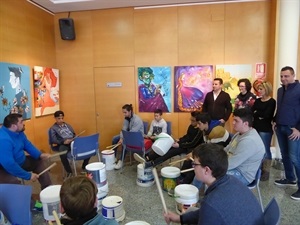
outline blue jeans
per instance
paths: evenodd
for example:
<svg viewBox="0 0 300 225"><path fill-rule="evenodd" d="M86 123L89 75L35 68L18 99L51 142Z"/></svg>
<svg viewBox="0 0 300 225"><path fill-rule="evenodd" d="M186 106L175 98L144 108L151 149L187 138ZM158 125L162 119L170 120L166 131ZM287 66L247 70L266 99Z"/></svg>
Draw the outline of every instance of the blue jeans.
<svg viewBox="0 0 300 225"><path fill-rule="evenodd" d="M273 133L271 132L258 132L258 133L260 136L264 144L265 148L266 156L265 154L265 159L272 159L272 155L270 149L271 142Z"/></svg>
<svg viewBox="0 0 300 225"><path fill-rule="evenodd" d="M291 127L289 126L277 125L276 128L276 133L282 157L282 161L284 166L286 179L290 181L295 181L298 177L297 185L298 183L298 187L300 187L300 140L296 140L294 141L289 139L288 137L292 132ZM294 171L295 168L295 173ZM295 175L296 172L296 177Z"/></svg>
<svg viewBox="0 0 300 225"><path fill-rule="evenodd" d="M238 169L230 169L232 170L228 170L227 173L229 175L231 175L235 177L239 180L244 184L247 186L248 184L249 186L249 181L247 181L243 175L242 175Z"/></svg>

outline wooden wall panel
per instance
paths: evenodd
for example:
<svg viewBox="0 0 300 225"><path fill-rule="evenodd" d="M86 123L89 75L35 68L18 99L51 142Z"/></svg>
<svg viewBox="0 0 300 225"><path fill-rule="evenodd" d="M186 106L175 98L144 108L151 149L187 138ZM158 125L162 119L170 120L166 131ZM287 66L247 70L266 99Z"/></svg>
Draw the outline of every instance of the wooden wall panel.
<svg viewBox="0 0 300 225"><path fill-rule="evenodd" d="M0 62L6 62L26 65L32 68L36 65L43 66L56 67L55 41L54 38L54 25L53 16L45 12L23 0L12 0L8 1L1 1L0 6ZM47 138L47 131L52 122L52 116L46 116L35 118L34 112L33 83L31 83L32 109L32 118L24 123L26 128L25 132L28 138L39 148L46 152L49 150Z"/></svg>
<svg viewBox="0 0 300 225"><path fill-rule="evenodd" d="M76 38L74 41L70 41L62 40L60 36L58 21L59 18L67 17L66 13L59 14L55 16L55 36L57 60L57 67L61 69L60 78L61 91L60 95L61 103L61 109L66 113L65 118L74 128L77 133L83 130L86 130L85 136L86 135L96 132L95 96L94 88L93 67L93 46L92 18L92 14L89 10L85 12L77 12L71 13L70 17L74 19Z"/></svg>
<svg viewBox="0 0 300 225"><path fill-rule="evenodd" d="M93 11L91 25L93 29L93 47L94 57L93 61L95 67L118 66L123 66L134 65L134 43L133 20L133 8L122 8L124 9L101 10Z"/></svg>

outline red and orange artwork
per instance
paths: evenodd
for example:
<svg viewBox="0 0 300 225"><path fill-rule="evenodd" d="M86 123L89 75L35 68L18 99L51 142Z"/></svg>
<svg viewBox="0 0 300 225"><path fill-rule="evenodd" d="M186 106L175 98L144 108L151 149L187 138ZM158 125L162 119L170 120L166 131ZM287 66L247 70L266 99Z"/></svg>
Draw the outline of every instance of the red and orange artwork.
<svg viewBox="0 0 300 225"><path fill-rule="evenodd" d="M34 69L34 94L35 102L34 100L35 112L35 116L41 116L51 114L58 110L59 108L59 73L58 69L54 69L52 68L35 66Z"/></svg>
<svg viewBox="0 0 300 225"><path fill-rule="evenodd" d="M175 77L174 80L175 84L174 95L174 112L190 112L194 111L201 110L206 94L212 90L213 74L213 65L205 65L203 66L176 66L174 69L174 73Z"/></svg>

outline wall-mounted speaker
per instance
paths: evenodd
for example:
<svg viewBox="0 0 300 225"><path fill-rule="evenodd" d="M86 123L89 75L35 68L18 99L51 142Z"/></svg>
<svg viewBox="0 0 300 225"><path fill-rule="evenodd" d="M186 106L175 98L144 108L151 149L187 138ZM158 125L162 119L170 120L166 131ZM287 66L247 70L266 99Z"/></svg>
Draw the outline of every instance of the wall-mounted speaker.
<svg viewBox="0 0 300 225"><path fill-rule="evenodd" d="M75 34L74 23L73 19L69 18L61 18L60 20L59 18L59 23L61 38L64 40L75 40Z"/></svg>

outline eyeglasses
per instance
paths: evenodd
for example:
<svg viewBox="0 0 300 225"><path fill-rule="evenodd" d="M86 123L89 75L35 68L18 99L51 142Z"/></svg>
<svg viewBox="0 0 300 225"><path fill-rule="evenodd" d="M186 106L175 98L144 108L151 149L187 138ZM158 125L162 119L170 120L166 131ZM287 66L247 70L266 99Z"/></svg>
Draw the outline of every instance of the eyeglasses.
<svg viewBox="0 0 300 225"><path fill-rule="evenodd" d="M192 162L191 164L193 168L196 166L198 166L202 164L200 163L196 163Z"/></svg>

